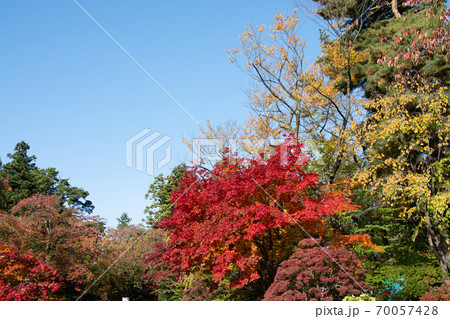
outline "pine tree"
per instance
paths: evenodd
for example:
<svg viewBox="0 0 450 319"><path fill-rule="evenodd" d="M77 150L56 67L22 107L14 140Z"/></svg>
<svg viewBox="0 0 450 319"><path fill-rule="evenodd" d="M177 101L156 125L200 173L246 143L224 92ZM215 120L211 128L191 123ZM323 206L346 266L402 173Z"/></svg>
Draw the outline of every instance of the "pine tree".
<svg viewBox="0 0 450 319"><path fill-rule="evenodd" d="M118 223L117 229L121 229L121 228L130 226L130 221L131 223L132 218L130 218L126 212L123 212L119 218L116 218L116 219Z"/></svg>
<svg viewBox="0 0 450 319"><path fill-rule="evenodd" d="M66 206L76 208L89 214L93 212L94 207L91 201L86 199L89 193L81 188L71 186L67 179L62 179L58 176L59 172L54 168L49 168L41 169L36 166L36 156L28 154L30 146L22 140L14 147L14 153L6 154L11 161L2 166L0 164L0 182L2 183L0 189L0 208L1 206L1 198L5 196L6 202L2 205L8 210L15 206L18 202L35 194L57 195Z"/></svg>
<svg viewBox="0 0 450 319"><path fill-rule="evenodd" d="M346 41L352 41L354 48L364 59L349 71L355 79L355 86L364 89L367 97L388 93L389 85L400 77L412 74L421 76L425 78L434 78L448 85L450 80L449 47L450 45L448 11L443 0L419 0L397 1L367 0L352 1L330 0L314 0L320 4L318 12L330 25L331 31L328 37L323 38L326 43L331 43L335 42L341 45ZM345 92L342 86L340 88Z"/></svg>

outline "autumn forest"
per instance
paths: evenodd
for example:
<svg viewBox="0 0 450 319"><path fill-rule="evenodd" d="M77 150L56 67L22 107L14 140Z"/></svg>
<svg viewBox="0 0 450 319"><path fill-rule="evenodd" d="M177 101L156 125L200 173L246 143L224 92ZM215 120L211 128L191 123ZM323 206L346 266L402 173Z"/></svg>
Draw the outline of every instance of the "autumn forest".
<svg viewBox="0 0 450 319"><path fill-rule="evenodd" d="M124 212L111 228L97 213L86 189L73 185L54 168L42 168L33 153L33 145L20 140L0 162L0 300L117 300L164 301L187 300L224 301L287 300L291 301L392 300L429 301L450 300L450 38L449 11L444 0L314 0L311 13L323 26L320 36L321 54L313 64L305 62L306 49L299 27L299 17L309 10L302 4L294 11L276 15L270 25L247 25L239 38L240 47L226 49L230 62L247 75L252 85L247 88L249 116L241 121L207 122L195 138L223 140L219 159L181 163L168 175L155 176L144 197L149 201L141 221L134 221ZM193 152L195 146L191 138L183 137L187 148Z"/></svg>

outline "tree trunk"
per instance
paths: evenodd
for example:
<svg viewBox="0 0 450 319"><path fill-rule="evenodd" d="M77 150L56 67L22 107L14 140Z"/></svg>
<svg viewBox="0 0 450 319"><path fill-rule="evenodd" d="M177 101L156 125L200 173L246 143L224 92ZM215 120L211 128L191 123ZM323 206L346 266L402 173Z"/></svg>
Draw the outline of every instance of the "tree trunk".
<svg viewBox="0 0 450 319"><path fill-rule="evenodd" d="M433 225L428 214L426 214L426 228L428 241L433 253L439 262L441 268L444 273L449 274L450 272L450 248L444 236L440 232L437 227Z"/></svg>
<svg viewBox="0 0 450 319"><path fill-rule="evenodd" d="M401 15L398 10L398 0L392 0L391 6L392 8L392 10L396 18L400 18L401 16Z"/></svg>

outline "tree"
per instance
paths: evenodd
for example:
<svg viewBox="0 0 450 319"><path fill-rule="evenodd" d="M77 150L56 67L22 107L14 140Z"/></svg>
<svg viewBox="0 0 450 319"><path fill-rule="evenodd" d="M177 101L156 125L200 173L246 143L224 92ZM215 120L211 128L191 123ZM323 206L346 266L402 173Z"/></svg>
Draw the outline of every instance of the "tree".
<svg viewBox="0 0 450 319"><path fill-rule="evenodd" d="M162 259L163 255L167 253L169 249L167 234L163 238L153 244L152 251L145 255L144 263L148 265L148 271L144 276L151 284L151 288L157 296L159 301L194 300L234 300L239 297L234 288L230 286L230 281L226 279L217 283L213 281L211 273L197 272L188 273L181 278L170 266L166 266Z"/></svg>
<svg viewBox="0 0 450 319"><path fill-rule="evenodd" d="M186 165L180 164L173 169L170 175L165 177L161 174L156 176L147 193L144 199L150 199L153 203L146 207L144 213L148 215L145 220L146 224L152 227L157 227L156 222L169 216L173 210L173 204L170 198L172 192L178 190L180 181L185 172Z"/></svg>
<svg viewBox="0 0 450 319"><path fill-rule="evenodd" d="M11 191L10 187L9 186L9 178L7 177L1 177L0 175L0 209L5 209L7 205L7 192ZM0 170L1 168L1 161L0 163Z"/></svg>
<svg viewBox="0 0 450 319"><path fill-rule="evenodd" d="M364 81L365 93L372 94L385 93L391 83L404 76L419 75L423 78L433 78L438 79L448 86L449 82L449 49L450 45L448 17L449 12L445 5L445 1L435 0L423 0L421 1L405 1L403 7L405 11L400 19L392 18L385 21L376 23L368 29L361 43L361 49L369 52L370 59L362 63L361 71L364 78L367 73L370 75Z"/></svg>
<svg viewBox="0 0 450 319"><path fill-rule="evenodd" d="M11 161L0 167L0 179L4 180L8 178L10 189L5 193L8 203L6 206L9 210L20 201L33 195L38 193L51 195L56 194L65 205L79 209L91 214L94 208L91 201L85 198L90 194L81 188L74 187L69 184L68 179L62 179L58 178L59 172L54 168L41 169L36 166L36 155L29 156L28 151L31 147L22 140L14 147L15 153L7 155Z"/></svg>
<svg viewBox="0 0 450 319"><path fill-rule="evenodd" d="M304 60L305 45L298 34L297 28L300 23L295 13L287 16L277 15L269 32L264 25L257 27L249 26L240 38L242 48L229 50L231 61L236 64L250 76L256 85L249 93L250 107L266 126L273 125L276 129L288 134L292 132L297 139L314 143L315 148L323 162L317 169L321 176L321 183L331 184L345 174L343 168L357 161L358 145L352 134L352 129L358 118L358 113L362 106L358 97L352 95L355 80L348 70L359 63L362 57L354 51L351 45L344 47L329 45L324 46L323 51L332 62L333 70L325 63L318 63L307 66ZM343 93L336 88L339 81L346 83L348 89ZM334 80L330 75L339 75Z"/></svg>
<svg viewBox="0 0 450 319"><path fill-rule="evenodd" d="M223 280L218 283L212 282L212 275L210 274L196 273L198 274L192 274L188 276L186 282L181 300L186 301L228 301L233 300L234 294L236 290L230 287L230 282L227 280Z"/></svg>
<svg viewBox="0 0 450 319"><path fill-rule="evenodd" d="M319 4L318 13L332 26L341 28L351 37L356 51L362 54L363 60L350 69L358 86L364 89L366 96L371 97L386 93L391 83L402 76L410 74L418 74L425 78L435 78L449 85L449 48L450 44L448 18L449 11L445 6L445 0L421 0L393 1L372 0L368 1L348 1L344 3L338 0L313 0Z"/></svg>
<svg viewBox="0 0 450 319"><path fill-rule="evenodd" d="M89 195L89 192L81 188L71 186L68 179L59 179L56 186L56 190L52 193L47 194L54 194L58 196L63 203L69 207L91 214L95 207L91 201L86 199Z"/></svg>
<svg viewBox="0 0 450 319"><path fill-rule="evenodd" d="M316 174L303 171L307 161L301 157L300 145L288 141L277 147L277 152L264 160L246 160L227 157L210 171L199 168L189 169L181 180L180 189L171 194L172 201L176 202L174 212L157 225L168 230L170 237L169 248L161 258L172 270L181 274L201 270L212 273L214 283L229 277L233 286L240 288L250 283L261 296L272 282L279 264L289 256L300 239L309 235L326 238L331 242L338 244L354 241L371 245L365 236L352 237L335 234L327 223L327 217L356 207L351 204L348 191L343 187L318 187Z"/></svg>
<svg viewBox="0 0 450 319"><path fill-rule="evenodd" d="M20 254L17 248L7 245L0 241L0 301L14 301L37 300L48 300L55 299L55 293L59 290L61 285L59 281L58 273L56 269L42 262L38 261L37 257L31 253Z"/></svg>
<svg viewBox="0 0 450 319"><path fill-rule="evenodd" d="M103 300L113 300L120 301L123 297L127 297L131 300L155 300L157 297L152 279L146 275L150 271L148 265L143 263L146 254L153 252L155 243L163 241L164 235L164 231L157 229L146 229L139 225L123 225L108 231L106 235L101 238L100 243L102 252L95 264L94 271L96 278L103 274L98 283L88 292L90 296L100 297ZM83 300L89 299L89 296L83 297ZM103 272L108 269L106 273Z"/></svg>
<svg viewBox="0 0 450 319"><path fill-rule="evenodd" d="M353 87L362 89L370 100L365 102L365 119L355 127L355 132L362 128L367 135L359 134L358 139L362 149L361 155L362 159L357 168L367 181L368 175L375 173L368 179L379 184L376 188L380 193L368 193L368 198L357 202L363 206L360 212L353 215L354 220L359 219L358 223L364 225L363 231L370 229L378 233L384 246L395 248L396 259L405 248L422 251L421 244L424 231L418 226L421 214L405 218L405 211L414 206L395 196L391 186L397 189L407 184L412 185L413 181L400 182L407 174L413 175L417 173L414 162L420 161L420 154L412 150L408 155L401 167L384 169L382 161L394 157L393 165L398 165L398 153L395 147L413 147L418 140L410 134L402 134L400 142L397 135L389 137L384 130L392 124L397 126L399 118L395 112L399 112L408 119L415 117L418 122L427 118L435 118L436 114L424 114L424 109L416 106L417 102L408 99L418 94L417 85L423 85L429 92L430 84L434 82L433 95L439 95L436 86L448 87L449 77L449 29L448 10L445 6L445 1L436 0L378 1L356 1L318 0L318 13L334 32L334 37L323 38L325 45L332 43L341 46L350 40L354 51L360 55L361 61L347 69L353 78ZM345 93L345 81L339 81L340 73L332 72L327 75L335 81L336 88ZM333 70L335 62L325 54L320 60L326 68ZM375 106L383 99L383 115L373 115L381 109ZM367 162L371 168L378 166L378 169L369 169L372 173L365 172ZM432 132L433 128L426 124L425 131ZM396 97L399 93L405 96L398 99L404 102L398 102ZM391 185L384 184L390 174ZM394 196L376 196L384 192ZM403 88L399 88L399 82L405 84ZM410 161L412 165L403 165L406 161ZM371 131L364 130L368 126L372 127ZM418 109L422 116L416 117ZM442 110L444 117L448 111ZM423 92L426 97L430 93ZM441 159L446 156L442 152ZM427 141L427 136L421 135ZM416 196L411 194L410 199ZM365 140L366 136L371 142Z"/></svg>
<svg viewBox="0 0 450 319"><path fill-rule="evenodd" d="M366 144L367 166L357 174L357 179L371 188L373 195L386 205L401 208L403 219L413 222L417 232L424 227L430 248L439 262L442 270L448 274L450 270L450 253L448 241L450 198L449 188L450 182L450 158L449 89L435 81L429 82L416 77L392 86L392 95L384 96L369 102L369 107L375 111L359 133Z"/></svg>
<svg viewBox="0 0 450 319"><path fill-rule="evenodd" d="M316 243L322 241L319 239L304 239L298 243L298 247L289 259L281 263L279 267L274 281L265 294L264 300L281 301L304 300L313 301L320 300L324 301L341 300L348 295L359 295L371 288L364 283L365 270L361 268L361 263L356 257L343 247L317 247Z"/></svg>
<svg viewBox="0 0 450 319"><path fill-rule="evenodd" d="M20 202L9 212L0 212L0 240L20 248L21 253L31 251L42 261L56 268L60 274L62 286L59 295L67 299L74 298L88 282L93 279L91 264L95 262L100 252L98 241L103 229L103 222L98 216L89 216L74 209L62 207L60 200L54 195L45 195L37 194Z"/></svg>
<svg viewBox="0 0 450 319"><path fill-rule="evenodd" d="M200 127L200 134L195 137L196 139L206 141L216 148L214 157L226 156L225 150L228 149L244 157L257 158L260 153L270 154L274 152L274 147L282 138L283 129L274 127L273 121L266 117L262 117L252 111L246 120L242 124L235 121L226 121L213 126L208 120L205 127ZM204 154L198 149L194 149L194 140L188 140L183 137L183 141L192 153L199 152L199 156L203 163L193 163L196 165L213 165L216 160L208 161L208 156L213 154Z"/></svg>
<svg viewBox="0 0 450 319"><path fill-rule="evenodd" d="M152 288L156 293L159 301L180 300L183 294L180 290L180 278L170 267L165 265L165 263L161 258L168 252L169 248L167 241L167 232L163 239L155 242L152 251L145 255L144 263L148 265L149 272L144 275L144 278L148 278Z"/></svg>
<svg viewBox="0 0 450 319"><path fill-rule="evenodd" d="M17 144L14 149L16 151L12 154L6 154L12 160L2 167L1 175L4 178L8 177L10 186L12 191L7 193L9 205L11 207L18 203L20 200L28 197L35 193L39 192L39 185L36 184L36 176L37 168L35 163L36 157L34 156L28 156L27 152L30 148L29 145L22 141ZM44 187L48 185L44 185Z"/></svg>
<svg viewBox="0 0 450 319"><path fill-rule="evenodd" d="M124 213L122 213L120 217L116 219L118 223L117 229L119 229L125 227L129 227L131 222L132 218L131 219L125 211Z"/></svg>

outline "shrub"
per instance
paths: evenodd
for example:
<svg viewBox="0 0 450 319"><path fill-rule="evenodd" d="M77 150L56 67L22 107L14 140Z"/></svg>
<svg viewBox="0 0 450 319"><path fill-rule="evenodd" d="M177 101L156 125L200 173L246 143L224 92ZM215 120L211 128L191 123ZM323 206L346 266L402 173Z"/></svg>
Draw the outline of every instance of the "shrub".
<svg viewBox="0 0 450 319"><path fill-rule="evenodd" d="M410 265L389 265L380 267L367 274L366 282L373 287L378 299L383 300L419 300L420 297L432 287L439 285L443 282L443 278L441 270L436 266L420 263L422 264Z"/></svg>
<svg viewBox="0 0 450 319"><path fill-rule="evenodd" d="M232 300L235 289L230 287L230 284L228 280L223 280L218 283L213 282L211 274L197 273L199 274L192 274L188 276L192 279L187 283L186 288L183 293L182 301L223 301Z"/></svg>
<svg viewBox="0 0 450 319"><path fill-rule="evenodd" d="M371 297L370 295L364 293L358 296L350 295L352 296L347 296L342 300L345 301L375 301L376 299L375 297Z"/></svg>
<svg viewBox="0 0 450 319"><path fill-rule="evenodd" d="M424 294L420 299L422 301L450 301L450 284L445 284L437 288L434 288Z"/></svg>
<svg viewBox="0 0 450 319"><path fill-rule="evenodd" d="M359 296L362 290L367 290L371 288L364 283L365 271L356 257L343 247L335 248L330 246L324 247L313 247L321 240L305 239L299 242L298 247L289 259L281 263L273 283L269 288L264 296L264 300L342 300L346 295L351 294Z"/></svg>

